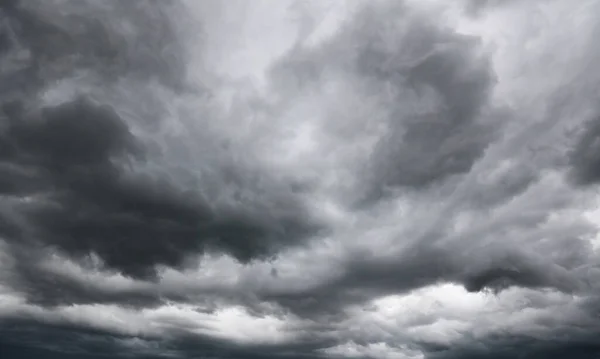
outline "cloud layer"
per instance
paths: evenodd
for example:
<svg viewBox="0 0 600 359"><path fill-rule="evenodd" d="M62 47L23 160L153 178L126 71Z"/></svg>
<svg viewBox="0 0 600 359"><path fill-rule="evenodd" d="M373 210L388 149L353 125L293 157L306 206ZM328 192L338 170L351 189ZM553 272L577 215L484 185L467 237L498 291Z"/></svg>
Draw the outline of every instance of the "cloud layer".
<svg viewBox="0 0 600 359"><path fill-rule="evenodd" d="M596 2L540 1L382 1L341 4L311 1L247 2L120 0L106 1L4 1L0 9L0 353L8 357L41 356L47 357L384 358L591 358L600 354L596 339L600 334L600 255L598 200L598 77L593 68L600 56L594 41L600 28Z"/></svg>

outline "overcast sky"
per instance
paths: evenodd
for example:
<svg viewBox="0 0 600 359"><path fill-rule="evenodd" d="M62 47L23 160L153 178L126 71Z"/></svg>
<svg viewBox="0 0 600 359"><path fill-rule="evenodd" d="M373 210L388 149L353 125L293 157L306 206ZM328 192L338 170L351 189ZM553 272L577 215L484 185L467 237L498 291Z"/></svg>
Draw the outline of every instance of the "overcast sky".
<svg viewBox="0 0 600 359"><path fill-rule="evenodd" d="M600 70L600 0L171 0L4 0L0 4L0 358L205 358L542 359L600 358Z"/></svg>

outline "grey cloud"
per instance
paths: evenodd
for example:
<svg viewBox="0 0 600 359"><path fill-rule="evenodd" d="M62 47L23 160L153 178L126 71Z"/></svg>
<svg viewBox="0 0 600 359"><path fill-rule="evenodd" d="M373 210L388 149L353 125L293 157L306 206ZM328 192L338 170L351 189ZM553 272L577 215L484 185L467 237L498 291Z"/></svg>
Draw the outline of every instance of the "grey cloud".
<svg viewBox="0 0 600 359"><path fill-rule="evenodd" d="M457 358L476 359L480 358L503 359L513 358L517 357L530 359L555 358L563 358L567 356L571 358L596 358L600 353L600 347L592 335L584 335L580 337L568 337L568 339L553 340L514 336L500 336L496 338L490 338L481 342L475 342L461 346L446 349L439 352L433 352L425 357L429 359L447 359Z"/></svg>
<svg viewBox="0 0 600 359"><path fill-rule="evenodd" d="M582 133L579 138L570 154L571 177L575 184L584 186L588 185L592 185L596 183L600 180L600 158L598 154L600 149L600 120L596 119L592 119L585 124L582 129Z"/></svg>
<svg viewBox="0 0 600 359"><path fill-rule="evenodd" d="M482 209L490 208L501 205L521 195L534 186L540 179L540 173L539 166L533 164L536 162L531 158L522 160L513 163L503 168L497 173L485 173L493 177L488 181L480 181L473 185L473 190L469 195L467 200L473 208Z"/></svg>
<svg viewBox="0 0 600 359"><path fill-rule="evenodd" d="M78 258L94 253L99 256L107 267L138 278L155 278L157 265L182 267L188 257L206 250L226 251L244 262L273 255L289 244L299 244L322 226L309 216L291 190L268 179L269 175L249 165L205 163L216 168L199 179L200 173L172 166L166 170L193 177L194 188L171 184L173 173L155 174L142 173L134 168L159 160L162 149L151 151L150 142L133 134L131 126L146 126L123 118L119 101L128 101L124 97L104 105L109 96L80 96L57 105L39 105L35 100L58 81L73 76L77 68L95 74L91 81L110 79L114 75L122 82L126 79L132 87L148 86L138 82L156 76L169 88L184 78L186 57L172 19L179 3L115 1L104 5L67 1L38 4L18 2L2 9L12 48L2 56L2 61L21 48L26 55L21 70L38 79L24 81L32 88L23 99L11 97L17 89L5 88L0 95L4 99L0 137L1 178L0 190L6 199L19 203L12 210L16 217L2 216L2 236L15 246L37 245L42 251L57 250ZM212 203L218 196L229 196L225 204ZM93 86L109 89L112 84L91 82ZM198 186L209 188L211 197L204 196ZM277 186L284 188L278 192L266 193ZM152 23L152 31L145 31L147 23ZM140 101L153 101L142 96Z"/></svg>
<svg viewBox="0 0 600 359"><path fill-rule="evenodd" d="M498 266L492 266L488 269L482 270L473 275L467 277L463 280L465 288L470 292L477 292L487 288L497 291L505 289L511 286L518 286L531 288L548 286L550 287L557 286L561 287L566 284L560 283L555 284L551 279L546 277L547 273L541 271L541 268L527 268L527 266L522 264L515 268L505 263Z"/></svg>
<svg viewBox="0 0 600 359"><path fill-rule="evenodd" d="M183 37L187 5L154 1L89 1L57 0L49 2L4 2L0 7L0 255L12 258L11 264L1 263L0 304L24 306L38 312L77 308L70 305L108 305L118 313L157 313L168 325L166 338L139 336L145 351L120 345L133 337L114 334L115 328L80 324L59 328L22 318L13 323L0 319L0 348L11 354L59 343L54 349L73 349L69 356L104 351L108 357L128 353L142 357L162 354L183 357L312 358L348 340L375 351L382 342L393 349L422 352L429 359L469 357L545 357L553 352L591 357L599 352L591 337L597 333L597 256L589 240L598 231L583 215L592 202L591 191L600 178L596 156L598 120L587 122L575 142L560 134L564 122L580 123L549 94L534 105L516 100L506 108L493 102L497 81L522 85L505 73L497 79L493 69L499 68L477 38L457 33L412 10L411 5L388 2L365 5L334 34L316 45L297 44L276 62L267 77L266 96L278 92L275 101L259 93L233 101L230 109L211 96L197 96L179 86L188 80L188 45ZM439 324L436 309L407 321L406 335L375 317L371 326L344 327L359 308L366 317L372 300L389 295L411 295L423 288L444 283L462 285L469 299L504 300L501 294L526 288L545 296L573 294L570 303L584 302L575 314L566 312L558 330L549 318L518 317L511 327L494 326L489 321L504 323L503 312L484 323L466 310ZM324 109L325 124L307 121L317 133L315 163L272 165L269 146L288 134L286 111L297 103L311 107L328 100L330 83L354 94L351 100L373 103L372 112L358 119L384 129L366 134L340 111L332 115ZM164 312L185 304L203 305L211 317L197 326L207 329L213 320L246 334L246 319L217 309L239 305L257 321L277 318L295 325L291 337L278 344L244 344L203 334L187 336L192 323ZM48 269L47 260L52 253L71 260L90 277ZM338 158L337 147L375 134L375 146L357 143L359 159ZM231 263L194 267L201 254L224 254ZM216 97L239 90L224 78L209 82ZM439 325L454 328L461 328L432 339L419 332ZM538 325L541 332L509 334L524 324ZM316 172L311 186L297 185L304 172ZM538 156L529 150L544 145L561 147ZM538 313L545 305L531 300L521 307ZM118 289L107 288L118 273L125 276ZM469 331L480 333L478 325L487 326L489 333L470 339ZM471 5L482 10L498 2L484 1ZM546 105L551 114L528 117ZM99 285L89 278L112 278ZM103 263L87 265L96 256ZM217 2L201 10L218 9ZM228 24L214 26L227 32Z"/></svg>
<svg viewBox="0 0 600 359"><path fill-rule="evenodd" d="M469 292L490 291L497 293L513 287L525 287L543 290L548 288L581 295L588 293L594 280L588 272L589 264L595 261L593 251L587 237L596 233L596 228L582 219L572 222L547 224L549 203L536 203L535 199L526 197L509 212L519 216L518 220L511 216L504 219L500 216L480 219L482 227L474 226L465 232L453 233L444 221L437 221L430 231L419 237L413 239L416 243L393 255L362 253L346 254L341 261L338 276L324 278L321 285L303 291L277 292L264 292L264 298L275 301L303 316L333 318L343 313L345 307L365 303L376 297L409 292L418 288L448 282L462 285ZM443 213L442 218L453 218L451 213ZM535 184L545 194L545 187ZM527 195L540 199L534 192ZM568 192L567 196L576 196Z"/></svg>
<svg viewBox="0 0 600 359"><path fill-rule="evenodd" d="M163 303L166 299L159 291L145 290L134 288L129 290L109 291L96 287L93 283L77 281L63 273L59 273L43 268L40 264L44 259L43 253L32 251L30 247L13 247L11 253L15 262L6 281L15 289L22 293L30 304L46 308L56 307L62 305L99 304L114 304L131 308L153 308Z"/></svg>
<svg viewBox="0 0 600 359"><path fill-rule="evenodd" d="M422 224L432 230L416 238L397 238L397 240L419 242L391 259L365 256L345 258L341 274L303 293L265 293L265 297L304 314L331 312L344 307L338 303L356 303L381 295L403 292L441 282L461 283L470 291L480 291L487 288L499 290L514 286L541 288L552 287L569 292L581 289L582 285L571 270L587 262L589 249L581 238L596 230L584 224L552 233L539 230L551 212L546 203L526 216L528 204L515 205L514 213L523 212L522 218L481 218L482 229L454 235L451 228L458 215L472 211L491 211L508 203L517 196L544 190L539 174L542 167L555 165L543 163L524 148L522 154L514 143L520 138L501 138L499 131L507 120L515 120L515 114L505 109L495 109L489 98L496 81L489 60L481 54L477 39L451 32L415 17L403 6L385 5L365 7L335 35L318 48L304 51L295 48L276 66L276 75L292 81L296 70L304 82L286 86L294 91L316 87L338 71L347 77L360 79L352 84L372 90L389 85L396 91L392 101L383 103L391 108L385 122L391 130L379 142L363 171L367 173L367 203L396 196L392 189L414 189L424 192L436 185L449 197L438 204L432 200L431 206L448 207ZM525 248L519 248L519 241L529 235L532 243L538 242L533 237L551 236L560 248L552 249L553 260L544 260ZM511 163L487 181L474 180L499 166L494 159L499 150ZM503 232L506 245L488 246L496 234ZM496 146L482 166L473 170L474 166L483 160L489 145ZM556 209L569 207L571 199L557 199ZM425 104L411 107L410 99L421 99ZM522 228L523 235L508 230ZM395 22L398 18L405 20L402 27Z"/></svg>
<svg viewBox="0 0 600 359"><path fill-rule="evenodd" d="M28 2L16 1L10 6L4 5L6 36L14 49L13 53L20 51L23 55L23 75L29 74L42 83L73 75L78 70L94 71L101 80L116 79L120 76L135 76L145 78L157 77L164 83L171 85L182 83L185 72L185 52L178 37L176 25L169 16L177 15L178 2L168 3L146 0L137 2L115 1L101 5L88 2L61 1L57 2ZM143 31L143 24L152 23L154 31Z"/></svg>
<svg viewBox="0 0 600 359"><path fill-rule="evenodd" d="M352 21L366 26L367 36L352 22L348 26L365 44L357 50L357 59L345 71L357 71L372 86L391 79L394 86L407 87L409 91L439 98L442 104L438 114L418 116L411 114L405 115L401 106L388 119L394 128L389 137L383 140L374 155L375 164L382 172L376 186L409 186L423 190L436 181L442 182L452 175L468 172L494 137L494 126L480 119L494 80L487 59L476 57L477 41L409 19L407 34L398 41L398 48L378 49L375 35L379 26L370 9ZM589 248L575 236L588 234L589 228L565 229L564 238L556 248L545 248L544 253L553 252L553 260L543 260L524 250L508 250L504 247L485 249L487 233L513 228L513 223L493 219L479 231L458 235L445 246L437 243L453 237L448 227L454 218L452 211L443 214L433 230L418 238L398 238L419 243L392 259L359 255L344 258L342 274L307 290L293 293L256 289L258 298L276 302L295 312L310 316L336 313L350 303L362 303L375 296L404 292L440 282L462 283L469 291L480 291L488 288L500 290L513 286L540 288L552 287L569 292L576 290L582 285L570 271L585 263ZM108 252L112 247L65 243L67 250L81 255L91 248L99 252L112 266L140 276L154 264L178 265L190 249L197 250L198 242L185 240L200 233L186 227L155 228L144 221L139 228L151 229L154 236L175 234L184 239L172 254L160 243L154 252L158 257L146 256L147 264L129 260L134 248L129 252L118 246L123 258ZM539 180L534 167L525 169L522 161L518 163L492 184L474 184L472 190L456 205L479 210L489 210L530 189ZM219 246L238 258L246 260L268 251L257 246L265 244L271 230L278 231L263 219L249 216L256 224L241 222L238 231L226 231L237 226L217 227L222 236ZM175 189L176 201L161 204L156 210L177 223L204 217L196 213L192 198L179 198ZM545 210L531 218L524 215L520 223L514 222L515 227L531 228L533 236L549 235L535 230L549 213ZM329 66L322 56L301 53L302 67L320 69ZM418 59L409 66L395 68L394 51L413 46L416 54L404 52L400 56ZM57 220L44 220L45 211L56 211L51 207L38 213L44 233L55 233L64 239L63 231L52 227ZM322 52L337 47L334 53L351 41L345 31L328 41ZM146 200L134 198L139 183L124 182L126 193L133 208L150 208L136 205ZM284 217L282 227L288 229L286 233L314 233L301 222L288 221ZM115 189L88 199L94 203L102 203L113 196L106 193L122 193ZM252 186L238 169L233 169L232 178L238 178L239 186ZM507 246L516 245L521 237L506 238ZM103 236L98 235L100 227L93 227L99 240L117 232L109 231ZM231 244L243 231L246 242ZM448 155L431 143L448 145ZM157 202L172 200L152 192ZM201 232L211 234L211 224L203 227ZM155 298L155 294L140 294L141 298ZM117 229L112 219L105 226ZM121 299L107 299L128 302L128 294ZM479 240L481 244L465 250ZM136 294L131 293L131 300L136 301ZM447 48L434 50L440 44ZM428 88L434 88L434 96L429 92ZM283 62L282 66L297 66ZM419 158L409 158L415 153ZM399 161L405 165L396 167Z"/></svg>
<svg viewBox="0 0 600 359"><path fill-rule="evenodd" d="M485 112L490 112L488 97L495 83L495 78L488 59L480 54L480 45L476 38L454 33L450 30L437 26L414 14L403 4L396 3L379 6L365 6L335 35L317 48L303 49L297 47L277 63L273 70L273 76L281 91L302 91L313 88L335 75L351 79L349 85L365 89L365 96L374 96L387 92L393 94L380 105L385 109L387 133L382 137L361 172L365 174L365 202L369 203L387 196L386 192L393 188L424 189L442 182L453 176L468 173L496 136L497 127ZM373 120L365 117L366 122Z"/></svg>
<svg viewBox="0 0 600 359"><path fill-rule="evenodd" d="M279 223L251 214L231 212L216 213L201 197L188 190L176 188L160 180L127 173L120 165L115 164L115 156L126 153L136 155L135 141L126 126L114 111L94 105L82 98L53 108L43 109L40 116L32 119L10 116L8 130L1 136L4 150L3 160L15 169L29 170L32 178L25 182L18 171L4 179L9 194L40 196L22 207L21 213L33 228L35 238L27 238L76 256L84 256L90 253L99 255L107 266L137 277L152 277L157 265L180 266L190 254L214 247L224 250L245 261L264 255L274 254L282 244L294 242L303 236L312 234L318 227L301 218L301 211L291 218L282 217Z"/></svg>
<svg viewBox="0 0 600 359"><path fill-rule="evenodd" d="M290 358L294 359L321 358L318 350L332 344L330 340L319 340L282 345L263 345L239 344L207 336L179 334L166 338L147 337L131 338L121 335L99 331L76 325L64 325L42 324L25 319L16 319L0 323L0 332L2 336L0 340L0 352L9 357L20 356L26 353L52 358L177 358L200 357L231 358Z"/></svg>
<svg viewBox="0 0 600 359"><path fill-rule="evenodd" d="M435 50L417 64L406 70L406 81L417 88L417 93L423 89L432 88L440 98L441 103L439 109L432 109L430 113L415 116L410 114L406 114L406 110L400 107L392 112L393 117L390 134L381 142L373 160L376 166L373 170L377 179L376 187L395 186L405 186L411 188L423 188L454 175L468 172L490 142L494 139L493 128L481 122L478 117L486 102L486 98L492 84L492 77L485 61L472 67L473 59L471 40L457 37L451 50Z"/></svg>
<svg viewBox="0 0 600 359"><path fill-rule="evenodd" d="M46 326L26 320L5 320L2 324L0 331L3 335L0 348L2 354L8 357L17 357L25 355L42 356L51 358L76 357L104 358L117 356L126 357L131 357L131 353L122 354L123 348L118 345L118 336L107 335L83 328L51 325ZM166 357L158 354L155 358Z"/></svg>
<svg viewBox="0 0 600 359"><path fill-rule="evenodd" d="M395 294L407 293L413 290L431 285L450 282L462 285L468 292L479 292L487 289L497 292L513 287L543 288L554 288L568 293L586 290L586 285L577 274L544 258L523 251L500 248L472 249L451 249L435 243L431 245L426 242L408 249L395 256L375 256L364 253L351 255L344 260L342 273L329 280L324 280L321 285L300 292L290 293L263 292L263 298L274 301L300 315L315 318L331 315L333 319L342 314L347 306L364 303L373 298ZM574 254L579 264L585 263L585 254Z"/></svg>
<svg viewBox="0 0 600 359"><path fill-rule="evenodd" d="M472 16L477 16L483 14L481 13L487 10L503 6L510 5L516 2L516 0L466 0L465 5L467 13Z"/></svg>
<svg viewBox="0 0 600 359"><path fill-rule="evenodd" d="M443 276L456 271L446 255L433 249L424 247L410 251L393 259L372 257L365 253L352 255L344 263L344 271L338 276L329 281L324 281L321 285L299 293L285 294L265 293L265 298L276 301L295 312L300 313L304 316L313 316L320 317L330 315L337 316L349 305L362 303L374 297L396 293L400 293L441 281ZM434 257L437 259L433 266L429 259Z"/></svg>

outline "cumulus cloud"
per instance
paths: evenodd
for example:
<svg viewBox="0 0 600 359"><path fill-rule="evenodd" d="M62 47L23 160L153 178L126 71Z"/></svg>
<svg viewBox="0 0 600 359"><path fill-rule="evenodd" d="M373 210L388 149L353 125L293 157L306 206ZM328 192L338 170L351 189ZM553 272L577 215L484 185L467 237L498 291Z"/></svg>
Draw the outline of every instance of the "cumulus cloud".
<svg viewBox="0 0 600 359"><path fill-rule="evenodd" d="M598 77L593 69L599 54L594 45L599 28L595 1L505 2L382 1L345 4L312 1L252 2L118 0L106 1L4 1L0 7L0 349L6 356L213 358L501 358L592 357L598 354L600 274L597 198Z"/></svg>

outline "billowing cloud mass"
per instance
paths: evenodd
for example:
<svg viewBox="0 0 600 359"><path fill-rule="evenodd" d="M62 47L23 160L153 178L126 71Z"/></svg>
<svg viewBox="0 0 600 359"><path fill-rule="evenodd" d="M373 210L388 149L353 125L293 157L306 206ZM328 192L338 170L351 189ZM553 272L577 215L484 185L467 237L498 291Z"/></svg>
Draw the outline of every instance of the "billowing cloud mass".
<svg viewBox="0 0 600 359"><path fill-rule="evenodd" d="M600 356L600 197L600 76L595 67L599 60L600 3L594 0L502 1L387 0L343 2L316 1L110 0L23 0L0 2L0 357L6 358L375 358L380 359L537 358L595 358Z"/></svg>

